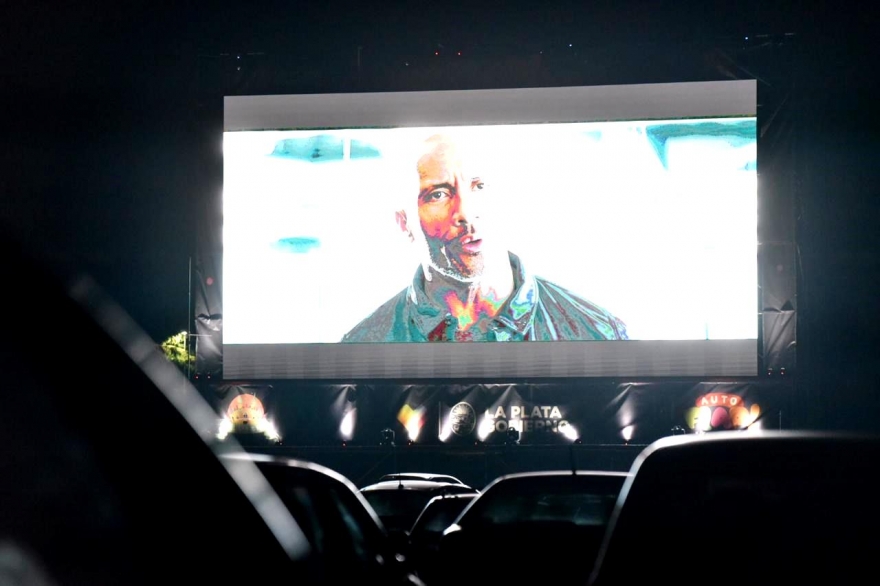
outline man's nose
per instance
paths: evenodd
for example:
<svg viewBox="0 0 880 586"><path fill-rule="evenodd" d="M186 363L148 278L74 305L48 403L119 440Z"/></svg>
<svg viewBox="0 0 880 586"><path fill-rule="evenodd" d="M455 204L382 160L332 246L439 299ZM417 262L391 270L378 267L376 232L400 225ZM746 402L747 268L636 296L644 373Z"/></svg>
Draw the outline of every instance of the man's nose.
<svg viewBox="0 0 880 586"><path fill-rule="evenodd" d="M479 218L479 194L475 193L471 188L470 183L459 182L457 192L458 196L454 219L456 224L471 224Z"/></svg>

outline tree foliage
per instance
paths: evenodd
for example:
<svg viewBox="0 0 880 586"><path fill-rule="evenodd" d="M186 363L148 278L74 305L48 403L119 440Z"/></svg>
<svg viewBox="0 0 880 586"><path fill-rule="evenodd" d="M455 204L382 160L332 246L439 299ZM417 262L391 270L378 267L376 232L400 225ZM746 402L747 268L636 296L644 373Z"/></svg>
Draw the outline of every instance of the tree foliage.
<svg viewBox="0 0 880 586"><path fill-rule="evenodd" d="M167 359L185 371L190 367L194 366L195 362L195 355L189 351L188 343L188 336L187 332L183 331L173 335L161 343L160 347Z"/></svg>

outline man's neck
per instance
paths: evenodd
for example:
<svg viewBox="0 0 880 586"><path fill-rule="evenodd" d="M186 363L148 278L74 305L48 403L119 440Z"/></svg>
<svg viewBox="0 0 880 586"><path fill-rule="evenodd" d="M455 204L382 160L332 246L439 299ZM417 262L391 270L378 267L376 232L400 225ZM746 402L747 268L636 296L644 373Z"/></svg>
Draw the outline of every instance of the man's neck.
<svg viewBox="0 0 880 586"><path fill-rule="evenodd" d="M506 269L482 275L477 281L465 282L442 275L431 269L431 279L425 282L425 294L439 306L444 307L457 321L459 330L466 331L478 326L483 331L490 320L496 316L514 289L514 281L512 271L507 263Z"/></svg>

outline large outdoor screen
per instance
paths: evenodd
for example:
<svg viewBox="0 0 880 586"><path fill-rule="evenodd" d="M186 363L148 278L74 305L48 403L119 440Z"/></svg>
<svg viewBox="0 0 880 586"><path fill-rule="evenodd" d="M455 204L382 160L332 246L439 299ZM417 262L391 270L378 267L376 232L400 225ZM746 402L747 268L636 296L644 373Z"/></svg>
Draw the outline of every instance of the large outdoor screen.
<svg viewBox="0 0 880 586"><path fill-rule="evenodd" d="M623 376L751 376L757 374L758 320L756 85L753 81L507 90L227 97L225 102L223 224L223 349L225 378L441 378Z"/></svg>

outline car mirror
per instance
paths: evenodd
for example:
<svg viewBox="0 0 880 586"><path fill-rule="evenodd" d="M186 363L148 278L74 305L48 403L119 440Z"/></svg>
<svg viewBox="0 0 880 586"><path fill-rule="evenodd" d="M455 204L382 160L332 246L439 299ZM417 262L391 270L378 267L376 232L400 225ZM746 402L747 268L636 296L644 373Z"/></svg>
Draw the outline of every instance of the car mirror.
<svg viewBox="0 0 880 586"><path fill-rule="evenodd" d="M463 544L467 538L465 533L454 525L442 533L439 542L439 548L440 554L449 559L454 559L457 553L463 546ZM454 531L449 529L455 528Z"/></svg>

